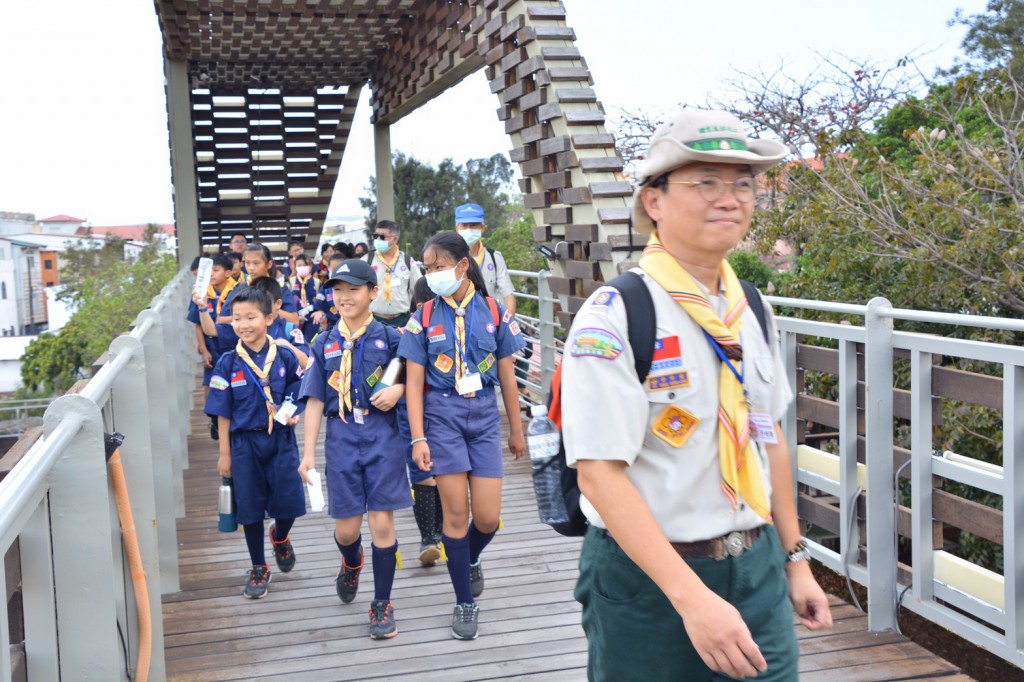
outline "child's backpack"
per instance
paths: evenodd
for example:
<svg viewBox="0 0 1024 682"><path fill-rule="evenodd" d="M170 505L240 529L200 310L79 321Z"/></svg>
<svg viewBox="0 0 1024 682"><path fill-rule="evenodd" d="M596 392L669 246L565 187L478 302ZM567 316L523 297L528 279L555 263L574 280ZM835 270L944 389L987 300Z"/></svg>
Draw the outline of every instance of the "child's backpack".
<svg viewBox="0 0 1024 682"><path fill-rule="evenodd" d="M423 304L420 324L425 330L429 328L429 324L434 304L436 297L430 299ZM486 301L491 313L493 322L496 330L500 325L501 321L499 309L496 300L489 296L485 296Z"/></svg>
<svg viewBox="0 0 1024 682"><path fill-rule="evenodd" d="M657 330L656 315L653 300L648 289L641 276L634 272L626 272L605 284L621 293L626 315L628 341L633 351L636 375L641 385L646 379L652 363ZM556 532L566 536L581 536L586 534L587 521L580 505L580 494L576 469L567 466L564 445L560 439L559 453L544 468L554 466L560 470L561 488L568 522L550 524ZM562 368L559 364L552 378L550 393L548 397L548 417L562 432L561 411L561 388ZM761 296L756 286L745 280L739 280L761 328L764 338L768 341L767 325Z"/></svg>

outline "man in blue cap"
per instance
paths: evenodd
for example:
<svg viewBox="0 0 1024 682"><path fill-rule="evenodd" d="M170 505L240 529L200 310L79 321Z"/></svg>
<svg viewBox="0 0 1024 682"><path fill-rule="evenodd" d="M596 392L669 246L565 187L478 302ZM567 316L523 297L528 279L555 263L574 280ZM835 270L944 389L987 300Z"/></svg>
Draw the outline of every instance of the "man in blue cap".
<svg viewBox="0 0 1024 682"><path fill-rule="evenodd" d="M516 310L514 291L505 260L501 252L485 247L482 240L482 235L486 230L484 209L478 204L466 203L455 208L456 231L463 237L470 247L470 251L482 272L489 296L503 302L506 308L514 315Z"/></svg>

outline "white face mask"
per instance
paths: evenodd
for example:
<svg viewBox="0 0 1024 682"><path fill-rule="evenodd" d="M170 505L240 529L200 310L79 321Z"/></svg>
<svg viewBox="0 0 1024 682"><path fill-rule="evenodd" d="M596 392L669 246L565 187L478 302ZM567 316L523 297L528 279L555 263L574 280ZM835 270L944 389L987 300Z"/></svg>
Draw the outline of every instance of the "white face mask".
<svg viewBox="0 0 1024 682"><path fill-rule="evenodd" d="M456 278L455 273L455 267L447 270L427 273L425 276L428 287L434 294L444 297L450 297L458 290L464 278Z"/></svg>
<svg viewBox="0 0 1024 682"><path fill-rule="evenodd" d="M374 240L374 247L376 251L382 253L387 252L389 248L389 244L387 240Z"/></svg>
<svg viewBox="0 0 1024 682"><path fill-rule="evenodd" d="M310 275L311 267L309 266L297 266L296 271L297 275L301 278L305 278Z"/></svg>
<svg viewBox="0 0 1024 682"><path fill-rule="evenodd" d="M482 236L482 229L464 229L459 231L459 233L470 247L479 242Z"/></svg>

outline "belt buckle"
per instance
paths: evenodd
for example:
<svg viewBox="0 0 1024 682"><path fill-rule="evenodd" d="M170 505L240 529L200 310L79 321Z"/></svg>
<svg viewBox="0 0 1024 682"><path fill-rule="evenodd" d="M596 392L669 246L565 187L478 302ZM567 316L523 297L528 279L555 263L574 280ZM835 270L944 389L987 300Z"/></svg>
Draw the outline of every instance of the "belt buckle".
<svg viewBox="0 0 1024 682"><path fill-rule="evenodd" d="M724 546L727 554L732 557L738 557L744 552L745 548L744 533L737 531L729 534L724 538Z"/></svg>

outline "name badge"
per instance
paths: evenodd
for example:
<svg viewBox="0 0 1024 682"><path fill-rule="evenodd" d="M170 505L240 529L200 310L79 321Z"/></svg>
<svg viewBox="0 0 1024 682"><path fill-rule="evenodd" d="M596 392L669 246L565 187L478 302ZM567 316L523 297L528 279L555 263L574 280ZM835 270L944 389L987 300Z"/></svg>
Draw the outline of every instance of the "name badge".
<svg viewBox="0 0 1024 682"><path fill-rule="evenodd" d="M472 373L464 376L457 381L457 390L459 394L465 397L473 397L470 395L482 389L482 379L480 373Z"/></svg>
<svg viewBox="0 0 1024 682"><path fill-rule="evenodd" d="M773 423L769 414L762 412L758 412L750 411L748 421L750 434L752 439L756 442L768 444L775 444L778 442Z"/></svg>
<svg viewBox="0 0 1024 682"><path fill-rule="evenodd" d="M353 408L353 416L356 424L360 425L364 424L364 417L367 411L365 409L356 407L357 408Z"/></svg>

